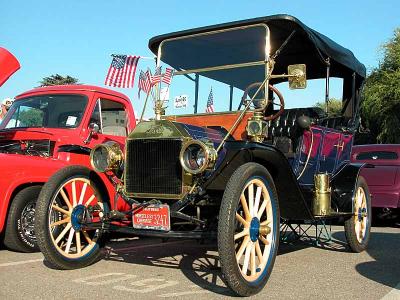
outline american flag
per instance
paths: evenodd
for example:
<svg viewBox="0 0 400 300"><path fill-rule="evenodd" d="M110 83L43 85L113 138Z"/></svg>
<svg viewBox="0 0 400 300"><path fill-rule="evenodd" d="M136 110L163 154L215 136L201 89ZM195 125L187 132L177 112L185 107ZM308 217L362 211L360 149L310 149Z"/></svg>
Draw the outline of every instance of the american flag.
<svg viewBox="0 0 400 300"><path fill-rule="evenodd" d="M113 55L113 58L105 80L105 85L116 87L125 88L132 88L134 85L134 80L137 64L139 60L140 56L120 55Z"/></svg>
<svg viewBox="0 0 400 300"><path fill-rule="evenodd" d="M140 72L138 85L139 89L138 96L140 99L140 93L142 89L147 95L149 93L151 89L150 76L150 72L148 71L144 72L141 70Z"/></svg>
<svg viewBox="0 0 400 300"><path fill-rule="evenodd" d="M170 85L172 80L173 73L173 69L167 68L166 67L165 73L164 73L162 78L162 82L168 85Z"/></svg>
<svg viewBox="0 0 400 300"><path fill-rule="evenodd" d="M210 113L214 112L213 95L212 88L211 88L208 98L206 109L206 113Z"/></svg>
<svg viewBox="0 0 400 300"><path fill-rule="evenodd" d="M162 76L161 71L161 66L159 67L157 67L155 71L154 75L150 76L151 84L153 86L161 81Z"/></svg>

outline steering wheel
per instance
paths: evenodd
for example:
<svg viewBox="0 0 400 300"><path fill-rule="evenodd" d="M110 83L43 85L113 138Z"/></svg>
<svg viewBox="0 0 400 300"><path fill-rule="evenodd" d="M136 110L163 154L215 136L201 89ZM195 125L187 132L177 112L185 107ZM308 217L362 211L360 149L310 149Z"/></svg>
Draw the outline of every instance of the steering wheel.
<svg viewBox="0 0 400 300"><path fill-rule="evenodd" d="M273 120L280 116L284 111L284 109L285 105L283 96L278 89L273 86L269 84L268 87L274 94L276 94L279 100L279 103L273 102L272 100L263 107L261 108L255 108L256 111L261 111L265 112L266 108L267 108L269 103L271 103L279 106L280 107L278 111L277 112L273 114L268 116L264 116L264 120L266 121ZM247 99L249 91L255 88L259 88L262 84L262 82L256 82L251 84L246 88L242 97L241 102L238 109L240 109L243 104L250 99ZM264 99L255 99L257 98L253 99L253 104L255 107L257 106L255 100L259 101Z"/></svg>

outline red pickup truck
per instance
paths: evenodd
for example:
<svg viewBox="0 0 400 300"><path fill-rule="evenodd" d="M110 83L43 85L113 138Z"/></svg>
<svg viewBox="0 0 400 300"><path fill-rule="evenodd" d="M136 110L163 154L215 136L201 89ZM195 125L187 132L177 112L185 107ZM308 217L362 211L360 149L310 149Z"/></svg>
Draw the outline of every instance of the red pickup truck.
<svg viewBox="0 0 400 300"><path fill-rule="evenodd" d="M70 85L37 88L26 92L18 96L0 126L0 162L2 169L0 180L0 234L4 235L4 243L9 249L25 252L38 250L34 230L34 214L36 200L42 186L52 174L61 168L68 165L81 165L90 167L90 149L96 145L108 141L117 141L123 148L125 137L135 126L135 116L129 97L115 91L94 86L84 85ZM113 186L104 186L113 197Z"/></svg>

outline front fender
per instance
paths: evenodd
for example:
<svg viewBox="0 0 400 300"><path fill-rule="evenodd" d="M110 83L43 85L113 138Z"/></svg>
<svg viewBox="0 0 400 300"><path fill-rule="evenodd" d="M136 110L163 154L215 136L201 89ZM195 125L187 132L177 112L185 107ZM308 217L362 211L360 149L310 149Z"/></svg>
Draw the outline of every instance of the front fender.
<svg viewBox="0 0 400 300"><path fill-rule="evenodd" d="M2 176L0 176L0 232L2 232L4 227L10 201L14 194L14 192L22 186L26 186L38 184L43 184L47 181L49 177L59 169L67 165L67 162L48 158L26 156L20 155L2 154L0 157L0 161Z"/></svg>
<svg viewBox="0 0 400 300"><path fill-rule="evenodd" d="M290 165L287 158L283 155L281 151L270 145L251 142L228 141L224 146L224 158L215 171L207 181L204 186L206 189L223 191L234 171L240 166L248 162L256 162L266 167L270 173L274 180L278 195L281 217L286 219L299 220L306 220L313 219L309 205L306 201Z"/></svg>

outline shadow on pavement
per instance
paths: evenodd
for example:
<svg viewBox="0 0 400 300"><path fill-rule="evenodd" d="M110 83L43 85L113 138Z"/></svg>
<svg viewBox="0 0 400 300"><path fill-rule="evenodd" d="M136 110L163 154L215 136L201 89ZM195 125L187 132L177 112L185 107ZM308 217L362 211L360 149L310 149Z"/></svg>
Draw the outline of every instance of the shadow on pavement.
<svg viewBox="0 0 400 300"><path fill-rule="evenodd" d="M394 288L399 284L400 280L400 232L398 233L371 233L371 237L367 251L370 256L375 259L375 261L362 263L356 266L356 270L362 275L374 281L385 285Z"/></svg>
<svg viewBox="0 0 400 300"><path fill-rule="evenodd" d="M196 285L214 293L227 296L234 296L231 290L226 287L221 277L221 273L216 243L200 244L193 240L170 240L159 247L148 247L144 250L140 248L136 249L135 247L122 249L111 249L106 254L104 260L122 261L128 263L137 264L167 268L178 269L192 282Z"/></svg>

